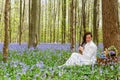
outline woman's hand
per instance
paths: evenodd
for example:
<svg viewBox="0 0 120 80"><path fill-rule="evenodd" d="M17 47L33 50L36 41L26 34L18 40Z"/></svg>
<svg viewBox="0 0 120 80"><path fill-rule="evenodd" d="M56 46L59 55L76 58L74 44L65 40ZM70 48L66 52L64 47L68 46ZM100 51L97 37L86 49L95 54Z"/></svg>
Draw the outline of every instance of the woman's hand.
<svg viewBox="0 0 120 80"><path fill-rule="evenodd" d="M84 49L82 49L84 48L80 46L79 50L82 55Z"/></svg>

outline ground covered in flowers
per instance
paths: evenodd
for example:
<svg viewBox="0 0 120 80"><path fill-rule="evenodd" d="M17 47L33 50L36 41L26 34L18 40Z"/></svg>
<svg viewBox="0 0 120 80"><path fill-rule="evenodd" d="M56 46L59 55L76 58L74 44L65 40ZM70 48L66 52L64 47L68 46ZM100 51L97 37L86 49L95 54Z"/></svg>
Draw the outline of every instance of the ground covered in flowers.
<svg viewBox="0 0 120 80"><path fill-rule="evenodd" d="M120 78L120 64L116 64L112 63L108 65L104 66L105 65L96 65L98 64L87 66L75 66L60 68L57 67L61 65L70 57L71 54L70 49L70 44L47 44L49 43L45 44L43 43L39 45L38 46L36 49L31 48L29 49L27 48L27 44L25 43L20 46L19 44L15 43L10 44L9 47L9 52L8 63L3 63L2 60L2 49L3 45L4 44L0 43L0 80L112 80L119 80ZM101 43L98 47L100 48L101 47L102 49L102 45Z"/></svg>

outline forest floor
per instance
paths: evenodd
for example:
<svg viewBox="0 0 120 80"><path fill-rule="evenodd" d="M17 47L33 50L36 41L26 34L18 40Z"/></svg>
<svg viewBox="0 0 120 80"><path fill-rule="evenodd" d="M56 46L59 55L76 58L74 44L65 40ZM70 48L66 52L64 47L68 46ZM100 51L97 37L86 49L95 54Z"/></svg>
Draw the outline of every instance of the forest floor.
<svg viewBox="0 0 120 80"><path fill-rule="evenodd" d="M107 66L101 65L102 66L95 64L97 65L87 66L73 66L61 68L61 69L57 67L65 63L65 61L69 58L71 54L70 49L70 44L47 44L43 43L40 45L35 49L31 48L32 49L27 49L27 45L26 43L21 45L21 46L16 43L14 43L10 44L9 48L9 52L8 63L3 63L2 60L2 48L3 44L1 42L0 47L0 80L38 80L107 80L119 80L120 78L120 64L113 64L105 65ZM101 47L102 49L103 45L101 43L98 47L100 48Z"/></svg>

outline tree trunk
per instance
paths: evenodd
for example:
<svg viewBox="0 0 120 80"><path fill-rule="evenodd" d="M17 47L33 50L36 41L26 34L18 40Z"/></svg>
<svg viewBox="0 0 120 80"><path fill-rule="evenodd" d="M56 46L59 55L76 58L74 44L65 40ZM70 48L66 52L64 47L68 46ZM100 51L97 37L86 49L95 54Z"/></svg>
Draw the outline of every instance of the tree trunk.
<svg viewBox="0 0 120 80"><path fill-rule="evenodd" d="M25 11L25 0L20 0L20 21L19 19L20 23L19 28L18 27L19 33L19 45L21 45L22 39L23 29L24 23Z"/></svg>
<svg viewBox="0 0 120 80"><path fill-rule="evenodd" d="M77 11L76 13L77 7L77 0L74 0L74 9L75 7L74 12L74 21L75 31L74 35L75 33L74 37L75 35L75 45L77 40L76 33L77 35L76 31L77 27L76 21L77 23Z"/></svg>
<svg viewBox="0 0 120 80"><path fill-rule="evenodd" d="M38 25L38 17L39 19L38 14L39 16L38 12L39 14L38 9L38 1L36 0L32 0L32 4L31 13L31 20L29 28L30 28L29 31L30 29L29 33L30 37L29 35L29 47L28 45L29 49L31 47L37 48L36 47L38 43L38 31L37 33Z"/></svg>
<svg viewBox="0 0 120 80"><path fill-rule="evenodd" d="M5 28L4 40L3 53L3 62L7 62L8 58L8 51L9 39L8 41L9 37L9 30L8 32L9 26L9 22L10 22L9 18L10 14L9 16L10 10L10 0L5 0L5 14L4 12L5 16L4 17L5 21L5 25L4 30Z"/></svg>
<svg viewBox="0 0 120 80"><path fill-rule="evenodd" d="M85 10L86 0L82 0L82 21L83 25L84 33L86 33L86 14Z"/></svg>
<svg viewBox="0 0 120 80"><path fill-rule="evenodd" d="M28 13L29 11L29 17L28 15L29 19L29 37L28 44L28 48L30 48L30 41L31 33L30 35L31 31L31 23L30 25L31 21L31 12L30 14L31 10L31 0L29 0L29 8Z"/></svg>
<svg viewBox="0 0 120 80"><path fill-rule="evenodd" d="M94 0L93 15L93 38L94 42L98 44L98 26L99 28L97 21L98 23L98 18L97 20L98 16L98 8L99 10L98 3L99 1L98 0Z"/></svg>
<svg viewBox="0 0 120 80"><path fill-rule="evenodd" d="M4 10L3 8L4 2L3 0L2 0L1 4L2 4L0 7L1 7L0 14L0 23L2 20L2 14Z"/></svg>
<svg viewBox="0 0 120 80"><path fill-rule="evenodd" d="M41 0L39 0L39 14L38 27L38 42L40 42L40 37L41 39L40 34L41 21Z"/></svg>
<svg viewBox="0 0 120 80"><path fill-rule="evenodd" d="M75 5L74 0L71 0L70 9L70 27L71 39L71 49L73 53L75 50L75 14L74 16L75 12Z"/></svg>
<svg viewBox="0 0 120 80"><path fill-rule="evenodd" d="M9 40L10 44L12 40L12 31L11 24L11 20L9 20ZM10 8L9 12L10 10L9 15L9 19L11 19L11 6L10 4ZM11 0L10 1L11 3Z"/></svg>
<svg viewBox="0 0 120 80"><path fill-rule="evenodd" d="M59 27L60 17L60 0L56 0L58 1L57 6L58 4L58 16L57 14L58 18L58 22L57 25L58 23L57 34L57 42L59 42L59 37L60 39L59 35L59 31L60 25Z"/></svg>
<svg viewBox="0 0 120 80"><path fill-rule="evenodd" d="M52 31L52 2L53 1L49 0L49 17L50 15L49 20L49 25L50 31L49 29L50 35L49 34L50 37L50 44L52 41L52 36L53 38Z"/></svg>
<svg viewBox="0 0 120 80"><path fill-rule="evenodd" d="M120 53L120 35L118 27L118 0L102 0L102 19L103 23L102 21L103 25L103 38L104 48L108 48L109 46L114 45L119 51Z"/></svg>
<svg viewBox="0 0 120 80"><path fill-rule="evenodd" d="M19 43L21 46L21 42L22 32L22 0L20 0L20 20L19 33Z"/></svg>
<svg viewBox="0 0 120 80"><path fill-rule="evenodd" d="M78 17L80 17L78 21L79 25L78 23L79 27L79 47L82 42L82 15L81 17L82 13L82 9L81 11L79 6L78 13ZM79 4L80 6L80 3Z"/></svg>
<svg viewBox="0 0 120 80"><path fill-rule="evenodd" d="M53 32L53 42L56 42L56 13L57 15L56 10L56 5L55 7L56 3L55 5L56 0L54 0L54 7L53 5L54 9L54 11L53 22L54 20L53 25L53 29L54 27Z"/></svg>
<svg viewBox="0 0 120 80"><path fill-rule="evenodd" d="M66 36L66 0L62 0L62 29L61 27L62 31L61 29L62 33L61 32L62 35L62 43L65 43L66 38L65 34Z"/></svg>
<svg viewBox="0 0 120 80"><path fill-rule="evenodd" d="M82 23L82 19L81 21L79 33L79 45L81 45L83 39L82 38L82 29L83 31Z"/></svg>

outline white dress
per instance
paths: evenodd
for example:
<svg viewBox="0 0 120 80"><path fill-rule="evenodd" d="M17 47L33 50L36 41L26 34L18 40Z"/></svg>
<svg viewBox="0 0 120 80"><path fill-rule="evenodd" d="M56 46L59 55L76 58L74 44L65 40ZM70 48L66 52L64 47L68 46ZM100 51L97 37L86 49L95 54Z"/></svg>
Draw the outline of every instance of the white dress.
<svg viewBox="0 0 120 80"><path fill-rule="evenodd" d="M97 47L93 42L92 40L91 42L87 43L86 44L84 50L82 54L78 53L72 53L71 57L68 59L64 65L68 66L73 65L90 65L95 63L96 61L96 59Z"/></svg>

